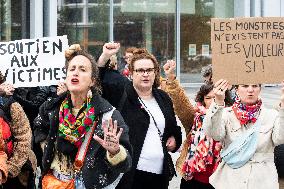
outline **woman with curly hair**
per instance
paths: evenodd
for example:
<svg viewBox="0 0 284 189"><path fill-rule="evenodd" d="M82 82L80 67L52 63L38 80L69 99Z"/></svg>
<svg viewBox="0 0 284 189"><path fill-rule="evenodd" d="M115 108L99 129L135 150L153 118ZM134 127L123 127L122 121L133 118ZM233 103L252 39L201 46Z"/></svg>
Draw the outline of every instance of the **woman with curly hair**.
<svg viewBox="0 0 284 189"><path fill-rule="evenodd" d="M176 166L177 170L182 176L180 188L183 189L193 188L200 189L210 189L214 188L209 183L209 178L220 162L220 158L219 154L221 149L220 143L205 135L203 131L203 120L210 105L214 100L213 85L209 83L202 85L197 93L195 100L196 104L194 109L184 90L176 79L174 70L176 66L175 61L169 59L163 67L167 78L164 89L171 97L175 108L175 112L179 118L186 132L186 140L184 141L180 156L177 161ZM229 93L226 96L227 102L230 102Z"/></svg>
<svg viewBox="0 0 284 189"><path fill-rule="evenodd" d="M177 165L182 176L180 188L183 189L195 188L198 189L214 189L209 183L209 178L213 172L217 167L221 159L219 155L221 149L221 145L220 143L205 135L202 128L204 116L205 116L207 111L214 99L213 88L213 84L206 84L201 86L196 96L195 102L197 102L196 111L194 115L194 119L193 124L189 133L186 139L179 159Z"/></svg>
<svg viewBox="0 0 284 189"><path fill-rule="evenodd" d="M154 56L145 49L136 49L133 53L129 66L129 70L133 80L123 79L123 75L111 75L109 70L105 68L104 61L99 61L101 68L101 77L103 88L103 93L112 95L105 95L114 105L120 109L123 117L129 127L129 131L130 141L133 147L133 161L131 170L125 174L116 189L143 189L147 188L164 189L168 188L169 180L175 175L174 166L169 152L175 152L179 147L181 143L181 131L177 124L173 108L172 101L166 93L158 88L160 84L160 69L159 64ZM108 43L104 45L104 51L99 60L108 60L111 54L119 49L119 44ZM118 78L115 80L110 78L109 75Z"/></svg>
<svg viewBox="0 0 284 189"><path fill-rule="evenodd" d="M35 141L41 144L43 149L42 166L42 183L41 185L43 189L56 188L68 189L79 188L85 189L98 188L113 188L120 174L127 171L131 165L131 146L129 142L128 132L128 128L119 112L112 107L107 101L100 96L100 87L98 75L98 69L94 58L89 54L81 49L79 45L71 45L65 53L67 74L66 79L67 92L63 93L58 97L45 102L40 108L39 114L34 122L35 128Z"/></svg>

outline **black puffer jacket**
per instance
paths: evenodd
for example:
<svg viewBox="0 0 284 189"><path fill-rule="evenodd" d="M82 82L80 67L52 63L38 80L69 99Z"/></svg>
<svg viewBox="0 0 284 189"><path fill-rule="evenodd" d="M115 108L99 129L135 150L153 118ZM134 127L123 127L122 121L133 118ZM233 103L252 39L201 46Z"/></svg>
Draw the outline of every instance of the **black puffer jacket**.
<svg viewBox="0 0 284 189"><path fill-rule="evenodd" d="M284 144L281 145L277 146L276 146L274 150L274 158L275 160L274 159L275 164L278 174L279 177L284 178Z"/></svg>
<svg viewBox="0 0 284 189"><path fill-rule="evenodd" d="M36 117L37 116L39 111L39 107L47 100L48 94L46 89L47 88L38 86L39 87L32 87L26 88L22 87L15 89L13 96L13 97L23 108L29 120L31 125L32 125L33 121Z"/></svg>
<svg viewBox="0 0 284 189"><path fill-rule="evenodd" d="M131 156L130 156L132 149L129 141L128 132L128 128L118 110L114 110L112 117L113 120L117 120L119 127L123 128L123 132L120 138L120 145L124 146L127 152L127 156L126 160L122 162L115 166L113 166L107 161L106 156L106 151L98 142L93 139L91 141L85 159L84 164L81 170L86 188L89 189L98 188L96 189L102 188L110 184L117 178L119 174L127 171L131 166ZM47 173L50 168L52 162L54 157L55 142L58 142L57 138L59 121L58 117L59 113L59 109L62 102L66 97L66 94L64 94L59 97L45 102L40 108L39 114L34 122L35 142L39 143L43 141L47 141L47 144L44 150L42 163L43 169L42 171L43 175ZM93 97L91 102L95 109L95 115L99 117L99 122L94 132L99 136L103 138L103 131L101 127L101 122L103 114L109 111L113 108L108 102L97 94L93 93Z"/></svg>

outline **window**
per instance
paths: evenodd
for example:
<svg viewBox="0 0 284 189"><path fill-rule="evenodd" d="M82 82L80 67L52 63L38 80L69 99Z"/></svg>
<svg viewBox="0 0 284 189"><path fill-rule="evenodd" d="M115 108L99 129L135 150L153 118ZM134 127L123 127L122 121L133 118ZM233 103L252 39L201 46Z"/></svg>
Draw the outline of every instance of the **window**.
<svg viewBox="0 0 284 189"><path fill-rule="evenodd" d="M84 0L82 4L75 3L74 5L63 4L63 6L58 7L58 35L68 35L69 44L78 43L86 49L90 51L90 52L94 52L102 48L102 45L108 40L109 30L109 0ZM89 5L84 2L95 3Z"/></svg>
<svg viewBox="0 0 284 189"><path fill-rule="evenodd" d="M23 1L13 0L0 0L0 41L9 41L16 40L24 38L29 38L29 29L30 25L29 20L29 2L24 0Z"/></svg>
<svg viewBox="0 0 284 189"><path fill-rule="evenodd" d="M71 4L82 3L83 0L65 0L66 5L67 4Z"/></svg>
<svg viewBox="0 0 284 189"><path fill-rule="evenodd" d="M175 58L175 9L176 5L175 0L146 0L142 1L138 0L121 0L121 3L114 4L114 40L120 42L121 44L122 51L131 46L138 47L145 47L151 52L155 55L158 61L163 64L167 59Z"/></svg>
<svg viewBox="0 0 284 189"><path fill-rule="evenodd" d="M220 17L225 18L234 17L234 0L220 0L216 1L210 0L181 0L181 7L180 26L181 24L180 35L181 40L180 43L180 59L181 81L186 83L191 82L195 83L203 82L200 72L202 67L211 64L211 30L210 19L213 17Z"/></svg>

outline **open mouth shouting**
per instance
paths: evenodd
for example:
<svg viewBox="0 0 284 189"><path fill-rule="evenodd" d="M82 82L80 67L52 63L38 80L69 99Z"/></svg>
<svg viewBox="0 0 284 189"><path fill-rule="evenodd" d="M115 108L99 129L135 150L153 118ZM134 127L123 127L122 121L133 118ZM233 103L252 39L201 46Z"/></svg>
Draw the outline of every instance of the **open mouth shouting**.
<svg viewBox="0 0 284 189"><path fill-rule="evenodd" d="M71 80L71 84L74 84L75 85L79 83L79 79L75 78L72 78Z"/></svg>

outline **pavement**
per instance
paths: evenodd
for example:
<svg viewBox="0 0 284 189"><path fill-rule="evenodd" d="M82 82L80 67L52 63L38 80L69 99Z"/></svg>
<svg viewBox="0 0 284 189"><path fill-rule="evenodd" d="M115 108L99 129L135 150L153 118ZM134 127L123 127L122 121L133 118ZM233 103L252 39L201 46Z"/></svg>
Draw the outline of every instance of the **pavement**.
<svg viewBox="0 0 284 189"><path fill-rule="evenodd" d="M264 105L268 108L272 108L276 107L279 103L280 95L281 94L279 85L264 85L263 87L262 85L261 96L262 100ZM186 91L187 96L189 97L192 103L198 90L199 90L200 84L182 84L184 88ZM169 189L179 189L181 177L179 174L178 176L173 178L169 185ZM171 153L174 164L179 156L179 153L177 152L172 154ZM284 179L280 179L279 181L280 185L280 189L284 189ZM185 133L183 130L183 139L185 139Z"/></svg>

